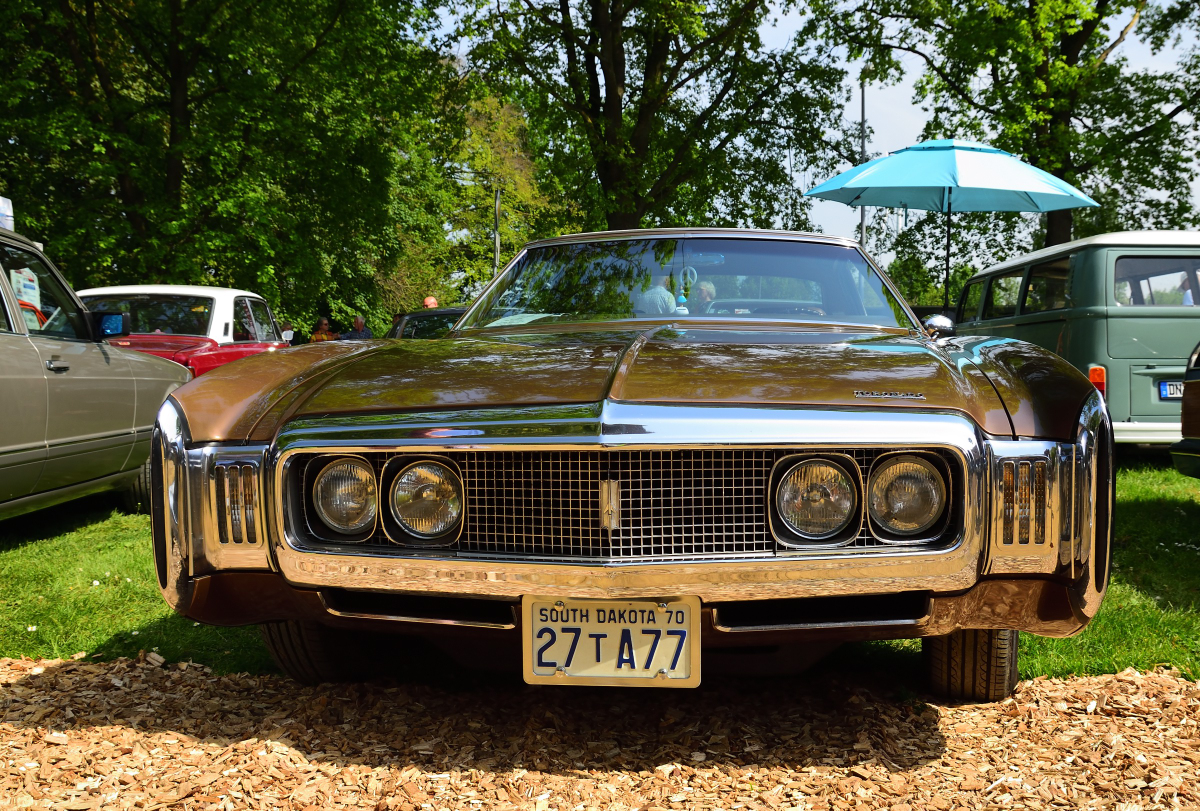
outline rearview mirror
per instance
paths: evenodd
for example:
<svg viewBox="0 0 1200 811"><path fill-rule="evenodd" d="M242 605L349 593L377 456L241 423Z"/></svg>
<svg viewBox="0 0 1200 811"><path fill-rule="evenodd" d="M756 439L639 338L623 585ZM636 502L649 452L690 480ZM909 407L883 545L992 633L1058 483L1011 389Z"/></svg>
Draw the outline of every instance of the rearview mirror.
<svg viewBox="0 0 1200 811"><path fill-rule="evenodd" d="M938 338L951 337L955 335L955 325L954 320L942 314L936 314L928 317L924 322L924 326L932 338Z"/></svg>
<svg viewBox="0 0 1200 811"><path fill-rule="evenodd" d="M108 338L128 336L132 330L130 313L90 312L95 340L100 341Z"/></svg>

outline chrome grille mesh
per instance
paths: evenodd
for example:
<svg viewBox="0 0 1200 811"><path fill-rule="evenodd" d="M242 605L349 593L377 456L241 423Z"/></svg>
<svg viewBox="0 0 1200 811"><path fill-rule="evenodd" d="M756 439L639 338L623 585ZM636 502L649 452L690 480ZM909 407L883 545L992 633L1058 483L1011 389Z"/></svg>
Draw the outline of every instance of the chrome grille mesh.
<svg viewBox="0 0 1200 811"><path fill-rule="evenodd" d="M465 556L529 558L547 560L681 560L787 554L772 535L767 517L771 471L779 459L802 453L838 453L854 458L865 481L875 458L894 449L719 449L611 450L497 450L440 452L429 455L454 461L462 472L467 506L464 528L451 550ZM600 521L602 481L619 481L621 512L620 525L610 531ZM864 521L853 544L833 551L848 552L869 547L886 547L870 533ZM382 551L405 552L380 530L362 545ZM379 476L397 452L359 453L370 460ZM939 451L953 472L960 470L955 456ZM386 509L386 491L381 496L381 509ZM304 480L304 464L295 474Z"/></svg>
<svg viewBox="0 0 1200 811"><path fill-rule="evenodd" d="M559 557L664 558L765 553L774 550L764 511L768 479L776 454L770 450L553 452L506 452L466 455L461 459L470 513L459 547L465 551ZM621 524L610 533L599 525L600 481L616 480L621 487Z"/></svg>

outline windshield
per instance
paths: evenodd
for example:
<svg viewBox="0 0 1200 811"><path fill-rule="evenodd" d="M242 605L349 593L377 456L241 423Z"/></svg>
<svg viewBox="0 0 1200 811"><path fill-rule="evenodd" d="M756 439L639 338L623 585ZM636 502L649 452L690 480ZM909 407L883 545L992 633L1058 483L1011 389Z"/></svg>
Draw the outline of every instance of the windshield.
<svg viewBox="0 0 1200 811"><path fill-rule="evenodd" d="M85 296L83 300L91 312L131 313L133 333L148 334L154 333L203 336L208 335L213 302L211 298L191 296L135 294L127 295Z"/></svg>
<svg viewBox="0 0 1200 811"><path fill-rule="evenodd" d="M871 266L855 248L794 240L695 238L654 238L558 244L530 249L484 297L462 328L493 328L535 323L598 321L671 317L708 319L825 321L912 328L913 322Z"/></svg>

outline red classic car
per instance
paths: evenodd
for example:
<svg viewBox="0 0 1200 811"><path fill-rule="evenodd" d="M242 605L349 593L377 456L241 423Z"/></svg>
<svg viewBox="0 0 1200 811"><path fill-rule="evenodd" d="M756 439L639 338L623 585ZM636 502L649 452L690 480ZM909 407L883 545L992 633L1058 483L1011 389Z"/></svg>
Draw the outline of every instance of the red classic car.
<svg viewBox="0 0 1200 811"><path fill-rule="evenodd" d="M267 302L255 293L235 289L199 286L167 285L133 285L87 289L78 294L92 312L127 312L131 314L133 330L131 334L112 343L174 361L189 368L196 377L226 363L251 355L286 348Z"/></svg>

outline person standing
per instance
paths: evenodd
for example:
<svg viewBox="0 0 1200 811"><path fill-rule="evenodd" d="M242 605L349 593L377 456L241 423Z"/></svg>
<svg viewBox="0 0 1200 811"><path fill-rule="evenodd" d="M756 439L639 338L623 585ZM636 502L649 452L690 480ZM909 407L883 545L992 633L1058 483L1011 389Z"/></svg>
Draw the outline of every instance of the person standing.
<svg viewBox="0 0 1200 811"><path fill-rule="evenodd" d="M341 335L341 340L368 340L373 338L373 333L366 325L363 317L360 315L354 317L353 324L353 329Z"/></svg>
<svg viewBox="0 0 1200 811"><path fill-rule="evenodd" d="M312 334L310 338L310 342L314 343L339 339L339 334L332 332L330 328L329 320L325 317L321 317L318 321L317 328Z"/></svg>
<svg viewBox="0 0 1200 811"><path fill-rule="evenodd" d="M438 307L438 303L437 299L433 296L428 296L423 300L424 307L430 309Z"/></svg>

